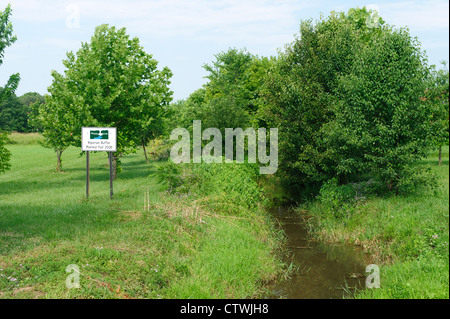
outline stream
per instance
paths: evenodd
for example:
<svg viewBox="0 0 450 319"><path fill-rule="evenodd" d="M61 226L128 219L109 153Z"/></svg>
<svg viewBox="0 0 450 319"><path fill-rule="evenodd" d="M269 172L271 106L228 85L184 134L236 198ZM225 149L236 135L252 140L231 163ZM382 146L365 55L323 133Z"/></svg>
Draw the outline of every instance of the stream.
<svg viewBox="0 0 450 319"><path fill-rule="evenodd" d="M365 288L365 267L370 264L369 256L356 247L352 246L335 245L309 240L306 226L301 216L291 211L286 206L272 209L272 213L280 225L287 237L285 257L285 262L290 263L297 269L289 278L277 280L268 287L269 292L264 298L271 299L341 299L347 296L350 297L355 288L360 290Z"/></svg>

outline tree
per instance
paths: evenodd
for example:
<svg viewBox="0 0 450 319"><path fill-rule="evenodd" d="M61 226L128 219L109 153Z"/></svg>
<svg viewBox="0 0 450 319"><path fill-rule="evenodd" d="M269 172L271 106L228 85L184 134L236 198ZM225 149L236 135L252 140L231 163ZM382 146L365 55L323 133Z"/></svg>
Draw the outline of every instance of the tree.
<svg viewBox="0 0 450 319"><path fill-rule="evenodd" d="M27 93L20 97L17 97L14 93L10 93L4 99L2 103L0 103L0 129L7 131L15 131L23 133L26 133L38 130L40 127L35 127L31 120L32 114L31 104L35 102L42 103L43 99L44 98L37 93ZM5 90L0 87L0 94Z"/></svg>
<svg viewBox="0 0 450 319"><path fill-rule="evenodd" d="M336 103L334 124L325 126L324 139L328 139L327 148L333 150L336 155L337 174L357 178L368 174L377 176L385 183L388 190L397 192L409 189L414 185L416 176L423 176L422 167L413 164L427 156L431 143L430 108L419 101L425 88L424 83L429 71L424 53L420 49L418 41L410 36L406 29L395 30L388 26L384 26L355 51L354 60L349 73L340 77L336 92L340 102Z"/></svg>
<svg viewBox="0 0 450 319"><path fill-rule="evenodd" d="M184 128L190 130L190 133L192 133L192 126L193 120L203 120L203 114L202 116L203 109L206 103L206 92L205 88L200 88L190 94L188 98L184 100L180 100L173 102L169 105L166 119L164 136L168 137L173 129L178 128Z"/></svg>
<svg viewBox="0 0 450 319"><path fill-rule="evenodd" d="M56 172L63 172L62 161L62 154L70 145L74 144L73 133L77 120L73 113L67 113L65 108L60 105L56 104L58 99L56 95L52 97L45 95L46 102L41 104L38 100L30 105L32 115L32 122L36 125L42 128L43 132L42 134L44 138L43 146L54 150L57 157Z"/></svg>
<svg viewBox="0 0 450 319"><path fill-rule="evenodd" d="M76 54L69 52L63 63L66 69L63 75L55 71L51 72L54 80L48 90L50 94L46 99L46 103L65 116L57 120L68 122L71 129L73 139L71 143L76 146L81 146L81 126L106 127L117 127L117 151L113 155L113 170L115 179L118 166L118 156L134 150L143 143L143 130L148 130L151 125L159 120L163 113L163 109L171 100L172 93L169 89L171 71L166 67L161 70L157 70L157 62L151 55L146 53L136 37L131 39L126 33L125 28L119 29L105 25L99 25L89 43L83 43L81 48Z"/></svg>
<svg viewBox="0 0 450 319"><path fill-rule="evenodd" d="M4 11L0 11L0 66L3 64L4 50L9 46L15 42L17 37L12 35L13 30L12 25L9 21L9 18L11 14L11 9L9 4ZM11 154L4 146L6 139L6 134L0 131L0 173L2 173L11 166L9 162ZM11 95L16 89L18 85L20 78L18 73L11 76L1 92L0 93L0 105L3 100Z"/></svg>
<svg viewBox="0 0 450 319"><path fill-rule="evenodd" d="M42 131L43 128L40 126L38 122L33 122L33 118L38 114L33 114L34 110L31 106L36 103L39 105L45 102L45 98L37 92L29 92L17 98L19 102L25 110L27 115L27 118L24 129L24 132L37 132Z"/></svg>
<svg viewBox="0 0 450 319"><path fill-rule="evenodd" d="M7 137L6 132L1 132L0 130L0 173L2 173L6 171L6 170L10 168L10 160L11 154L8 149L7 150L4 146L7 140Z"/></svg>
<svg viewBox="0 0 450 319"><path fill-rule="evenodd" d="M12 11L9 4L4 11L0 11L0 66L3 64L4 50L11 45L17 40L17 37L12 35L13 29L11 22L9 20ZM0 94L0 102L11 94L15 92L20 80L20 76L17 72L16 74L10 76L10 77L2 92Z"/></svg>
<svg viewBox="0 0 450 319"><path fill-rule="evenodd" d="M205 85L205 106L203 112L203 120L208 127L215 127L222 130L227 127L255 127L259 126L258 112L261 105L260 92L264 77L273 61L273 60L264 57L260 58L244 50L230 49L215 55L216 60L210 65L205 63L204 67L208 74L206 78L210 80Z"/></svg>
<svg viewBox="0 0 450 319"><path fill-rule="evenodd" d="M432 132L436 146L439 148L439 165L442 165L442 146L448 144L449 140L449 71L446 63L444 60L442 63L443 68L436 70L434 65L429 81L427 83L427 87L424 95L422 99L425 103L429 104L432 109L431 118L430 120L433 127Z"/></svg>
<svg viewBox="0 0 450 319"><path fill-rule="evenodd" d="M0 105L0 129L11 132L11 131L24 132L26 131L27 117L27 111L19 101L17 97L14 93L10 93L5 97ZM0 94L5 90L0 87Z"/></svg>
<svg viewBox="0 0 450 319"><path fill-rule="evenodd" d="M328 18L322 18L315 24L310 20L301 22L299 36L280 55L275 67L271 69L266 79L264 94L268 107L265 112L268 122L280 128L280 168L291 186L318 185L337 176L341 184L375 176L382 180L388 189L398 191L414 173L411 164L426 155L429 145L430 129L428 118L430 111L419 99L423 92L428 70L425 57L417 41L411 37L405 29L394 30L381 17L376 25L368 22L372 12L363 9L351 9L346 13L332 12Z"/></svg>

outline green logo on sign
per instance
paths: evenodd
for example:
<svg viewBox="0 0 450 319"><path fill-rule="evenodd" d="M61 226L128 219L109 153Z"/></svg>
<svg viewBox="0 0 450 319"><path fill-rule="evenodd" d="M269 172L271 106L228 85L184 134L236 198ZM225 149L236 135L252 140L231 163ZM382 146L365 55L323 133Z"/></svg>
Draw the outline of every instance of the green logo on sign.
<svg viewBox="0 0 450 319"><path fill-rule="evenodd" d="M96 139L107 140L109 136L108 134L108 130L101 130L103 131L97 130L91 130L90 133L90 139Z"/></svg>

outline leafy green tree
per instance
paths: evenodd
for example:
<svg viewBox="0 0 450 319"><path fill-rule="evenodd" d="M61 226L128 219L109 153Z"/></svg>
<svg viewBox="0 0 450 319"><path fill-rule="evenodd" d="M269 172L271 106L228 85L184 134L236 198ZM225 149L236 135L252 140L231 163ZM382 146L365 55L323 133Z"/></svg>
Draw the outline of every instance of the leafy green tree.
<svg viewBox="0 0 450 319"><path fill-rule="evenodd" d="M165 130L164 135L169 137L172 130L179 127L188 129L192 134L192 128L193 120L203 120L203 115L202 115L204 106L206 103L206 91L203 87L190 94L188 98L184 100L179 100L171 103L168 108L165 126Z"/></svg>
<svg viewBox="0 0 450 319"><path fill-rule="evenodd" d="M0 129L8 131L26 132L27 120L27 111L19 101L17 97L14 93L10 93L5 97L0 105ZM0 95L5 89L0 88Z"/></svg>
<svg viewBox="0 0 450 319"><path fill-rule="evenodd" d="M61 120L69 122L72 127L73 144L77 146L81 145L81 126L117 127L117 151L113 155L113 170L115 178L118 166L118 156L134 150L143 142L143 130L147 129L165 113L161 110L171 101L172 92L168 89L169 80L172 75L171 71L166 67L161 70L157 70L157 62L150 54L146 54L137 37L131 39L124 28L120 29L106 25L99 25L89 43L83 43L81 48L76 54L69 52L63 63L67 70L62 75L55 71L51 72L54 80L48 90L50 94L46 99L46 103L62 110L61 114L65 114Z"/></svg>
<svg viewBox="0 0 450 319"><path fill-rule="evenodd" d="M8 149L7 149L3 146L5 145L7 140L7 136L6 132L4 132L0 131L0 173L2 173L6 171L6 170L10 168L10 160L11 154Z"/></svg>
<svg viewBox="0 0 450 319"><path fill-rule="evenodd" d="M54 150L57 157L56 172L63 172L62 161L62 154L69 146L75 143L73 133L76 127L77 118L72 113L68 113L66 108L59 105L57 95L50 96L46 94L45 98L46 102L44 104L37 101L30 105L31 111L33 115L32 120L34 124L42 128L44 139L43 146Z"/></svg>
<svg viewBox="0 0 450 319"><path fill-rule="evenodd" d="M258 113L261 102L260 95L260 91L264 77L273 61L273 60L264 57L260 58L244 50L230 49L226 52L222 52L214 56L217 59L210 64L205 64L204 67L208 74L206 77L209 81L205 86L205 106L203 112L203 120L208 127L215 127L222 130L227 127L255 127L259 126Z"/></svg>
<svg viewBox="0 0 450 319"><path fill-rule="evenodd" d="M406 29L395 30L388 26L381 26L379 32L375 33L355 51L354 60L349 73L340 77L336 93L338 101L335 105L335 119L331 124L325 126L324 137L328 149L333 150L337 158L336 165L338 175L354 179L366 174L377 175L386 185L388 190L398 191L411 189L417 176L423 176L422 167L413 164L427 155L431 145L430 108L419 101L425 89L424 82L429 72L425 55L420 49L418 41L410 36Z"/></svg>
<svg viewBox="0 0 450 319"><path fill-rule="evenodd" d="M428 151L430 132L429 120L430 109L424 106L419 98L423 93L428 71L424 54L420 49L417 40L413 39L405 29L395 30L380 17L376 24L369 23L371 12L362 7L343 13L332 12L328 18L322 18L315 24L310 20L301 22L299 35L293 43L288 45L268 74L263 92L268 106L264 111L268 122L280 128L280 171L284 173L290 185L320 185L325 181L337 176L341 184L374 176L381 179L389 189L398 191L415 174L410 165L425 155Z"/></svg>
<svg viewBox="0 0 450 319"><path fill-rule="evenodd" d="M40 126L38 122L33 122L33 118L35 117L34 110L31 106L36 103L39 105L45 102L45 98L37 92L29 92L17 98L19 102L22 106L26 112L27 118L24 128L24 132L39 132L43 130L42 126Z"/></svg>
<svg viewBox="0 0 450 319"><path fill-rule="evenodd" d="M448 145L449 141L449 71L446 62L443 60L441 69L437 70L434 68L431 74L431 76L427 84L427 88L422 99L425 103L429 104L432 109L431 118L431 122L433 127L432 132L435 143L439 149L439 165L442 164L442 145Z"/></svg>
<svg viewBox="0 0 450 319"><path fill-rule="evenodd" d="M8 131L15 131L25 133L38 130L38 128L33 126L31 119L32 115L32 110L30 105L38 100L41 104L44 98L37 93L27 93L20 97L18 97L13 93L9 93L0 104L0 129ZM0 87L0 94L5 90Z"/></svg>
<svg viewBox="0 0 450 319"><path fill-rule="evenodd" d="M264 82L264 78L270 67L274 62L274 58L258 57L244 50L230 49L215 55L215 60L211 63L203 66L208 73L206 77L208 81L203 87L195 91L185 100L180 100L170 104L168 111L169 116L166 122L165 136L169 136L171 131L178 127L186 128L192 133L193 120L201 120L202 127L218 128L225 137L225 128L256 128L265 123L263 114L261 112L264 101L261 97L261 89ZM221 150L225 152L225 144ZM205 146L207 141L201 141Z"/></svg>
<svg viewBox="0 0 450 319"><path fill-rule="evenodd" d="M4 50L11 45L17 40L17 37L12 35L13 29L11 22L9 21L12 10L9 4L4 11L0 11L0 66L3 64ZM10 76L10 77L2 92L0 94L0 102L10 94L15 92L20 80L20 77L18 73L15 74Z"/></svg>
<svg viewBox="0 0 450 319"><path fill-rule="evenodd" d="M17 37L12 35L13 30L12 25L9 20L11 13L11 9L9 4L4 11L0 11L0 66L3 64L4 52L5 49L16 41ZM11 154L4 146L6 139L6 134L0 131L0 173L4 172L4 171L10 167L9 161ZM19 83L20 78L18 73L10 76L9 80L0 93L0 105L3 100L11 95L16 89Z"/></svg>
<svg viewBox="0 0 450 319"><path fill-rule="evenodd" d="M166 107L162 107L157 110L161 113L156 116L149 118L144 121L142 121L141 126L137 133L140 138L141 145L143 149L145 157L147 163L149 162L147 154L146 146L150 141L159 137L164 133L165 129L165 124L166 124L165 120L168 111Z"/></svg>

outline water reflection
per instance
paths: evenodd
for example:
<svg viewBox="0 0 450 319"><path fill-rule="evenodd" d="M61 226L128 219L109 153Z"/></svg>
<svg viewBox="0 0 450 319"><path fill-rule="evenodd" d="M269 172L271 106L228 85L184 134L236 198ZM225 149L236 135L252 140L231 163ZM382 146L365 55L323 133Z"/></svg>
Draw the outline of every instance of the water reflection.
<svg viewBox="0 0 450 319"><path fill-rule="evenodd" d="M275 209L274 214L288 238L287 243L286 261L291 262L299 269L298 273L287 279L282 279L272 284L269 288L271 292L265 298L308 299L340 299L349 295L349 291L354 291L354 288L365 289L365 268L369 263L367 255L355 247L349 246L330 245L320 242L313 242L308 239L306 228L301 218L287 208Z"/></svg>

